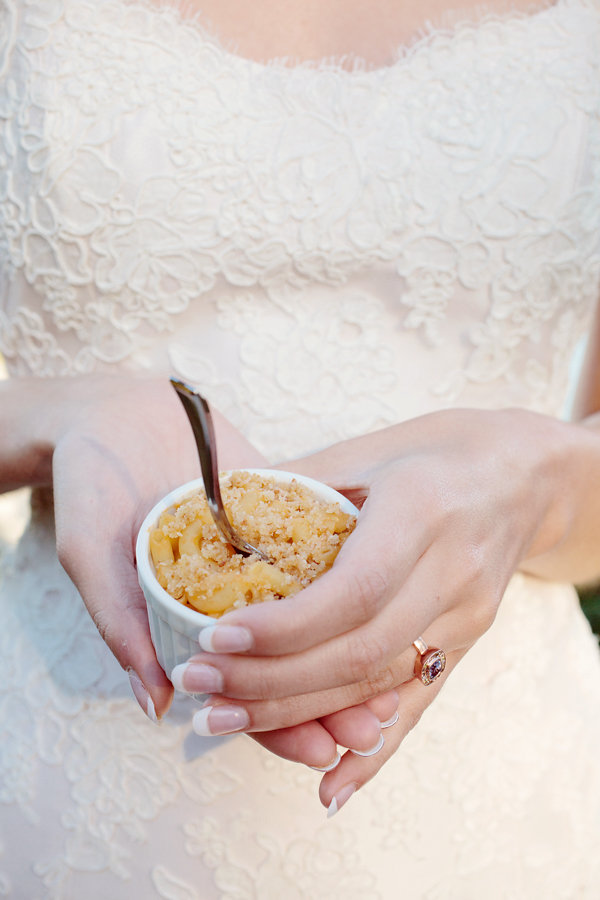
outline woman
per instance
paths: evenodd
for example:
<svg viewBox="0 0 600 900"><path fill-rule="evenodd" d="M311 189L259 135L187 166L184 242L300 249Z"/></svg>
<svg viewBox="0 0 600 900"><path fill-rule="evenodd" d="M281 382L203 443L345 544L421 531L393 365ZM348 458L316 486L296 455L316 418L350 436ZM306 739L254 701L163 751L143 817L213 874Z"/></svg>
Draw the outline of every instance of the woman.
<svg viewBox="0 0 600 900"><path fill-rule="evenodd" d="M444 5L344 4L193 3L182 9L150 2L68 0L6 2L1 6L2 287L0 346L14 380L1 386L0 479L4 488L34 484L32 523L2 575L2 711L3 889L17 897L301 897L596 896L599 881L595 847L600 801L597 755L600 700L598 651L568 583L598 577L600 442L593 414L576 425L562 423L572 353L592 324L600 284L600 4L593 0L480 11L467 3L444 29ZM218 436L223 467L269 462L309 473L364 501L360 522L331 573L294 600L238 611L219 622L194 661L172 676L180 689L167 716L173 688L155 659L133 562L135 530L158 496L198 474L188 423L166 379L172 372L198 385L219 411ZM446 669L428 686L418 678L425 643L446 653ZM582 416L598 409L594 339L582 395ZM335 821L322 823L313 797L318 777L308 767L323 769L319 797ZM199 713L184 691L212 691L212 702ZM134 712L121 665L147 718ZM214 735L251 731L257 742ZM441 22L418 41L427 19Z"/></svg>

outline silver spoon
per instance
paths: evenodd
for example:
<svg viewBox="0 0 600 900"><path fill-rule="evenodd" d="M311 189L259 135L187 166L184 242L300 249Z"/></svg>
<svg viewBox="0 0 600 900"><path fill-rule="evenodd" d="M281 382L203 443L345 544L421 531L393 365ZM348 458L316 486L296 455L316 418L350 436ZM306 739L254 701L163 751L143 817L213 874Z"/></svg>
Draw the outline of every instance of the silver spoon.
<svg viewBox="0 0 600 900"><path fill-rule="evenodd" d="M190 422L199 454L202 474L209 508L217 528L228 543L245 556L254 554L266 561L270 561L265 553L242 538L235 530L231 524L224 508L219 484L216 442L209 404L203 397L187 384L174 378L169 379L180 399Z"/></svg>

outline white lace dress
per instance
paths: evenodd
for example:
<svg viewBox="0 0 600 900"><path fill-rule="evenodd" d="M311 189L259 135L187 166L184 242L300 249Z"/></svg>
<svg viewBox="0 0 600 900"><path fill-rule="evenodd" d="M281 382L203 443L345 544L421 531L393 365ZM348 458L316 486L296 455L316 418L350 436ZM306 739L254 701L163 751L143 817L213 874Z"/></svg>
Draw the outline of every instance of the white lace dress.
<svg viewBox="0 0 600 900"><path fill-rule="evenodd" d="M271 458L282 459L439 407L519 405L558 416L564 408L572 351L590 323L600 277L600 1L563 0L528 17L512 13L429 33L386 68L252 63L236 56L175 10L127 0L0 0L0 350L13 377L126 369L178 374L195 383ZM226 900L398 900L597 898L600 894L600 666L597 648L571 588L515 576L494 626L467 657L393 761L329 822L316 798L318 774L273 757L244 736L210 741L191 734L188 701L181 698L160 728L145 719L54 555L51 499L37 494L30 526L14 553L4 558L0 599L0 895L15 898Z"/></svg>

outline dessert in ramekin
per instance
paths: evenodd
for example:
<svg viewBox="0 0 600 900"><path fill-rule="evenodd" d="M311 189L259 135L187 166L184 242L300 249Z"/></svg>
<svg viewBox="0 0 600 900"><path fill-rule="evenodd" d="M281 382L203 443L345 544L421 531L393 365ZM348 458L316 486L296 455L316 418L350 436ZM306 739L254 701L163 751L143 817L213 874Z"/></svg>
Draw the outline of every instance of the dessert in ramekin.
<svg viewBox="0 0 600 900"><path fill-rule="evenodd" d="M225 612L252 603L276 600L296 593L331 568L339 550L354 527L358 511L349 500L325 484L293 473L264 469L247 469L224 473L221 479L223 498L232 523L246 539L265 552L272 562L265 562L254 556L245 557L233 550L218 533L207 507L201 479L183 485L167 495L151 510L140 528L136 548L138 576L147 604L151 634L159 662L168 675L176 665L198 652L198 636L201 628L214 625L217 618Z"/></svg>

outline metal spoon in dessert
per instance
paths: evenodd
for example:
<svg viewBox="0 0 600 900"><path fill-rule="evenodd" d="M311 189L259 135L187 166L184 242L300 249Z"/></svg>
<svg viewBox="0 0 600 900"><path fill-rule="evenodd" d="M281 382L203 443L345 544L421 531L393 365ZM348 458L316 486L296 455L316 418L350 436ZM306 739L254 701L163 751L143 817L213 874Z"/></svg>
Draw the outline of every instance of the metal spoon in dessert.
<svg viewBox="0 0 600 900"><path fill-rule="evenodd" d="M215 434L208 401L190 386L172 377L170 381L181 401L191 425L199 455L202 474L209 508L216 526L226 541L242 554L247 556L254 554L266 561L270 561L265 553L242 538L233 528L224 508L220 488Z"/></svg>

